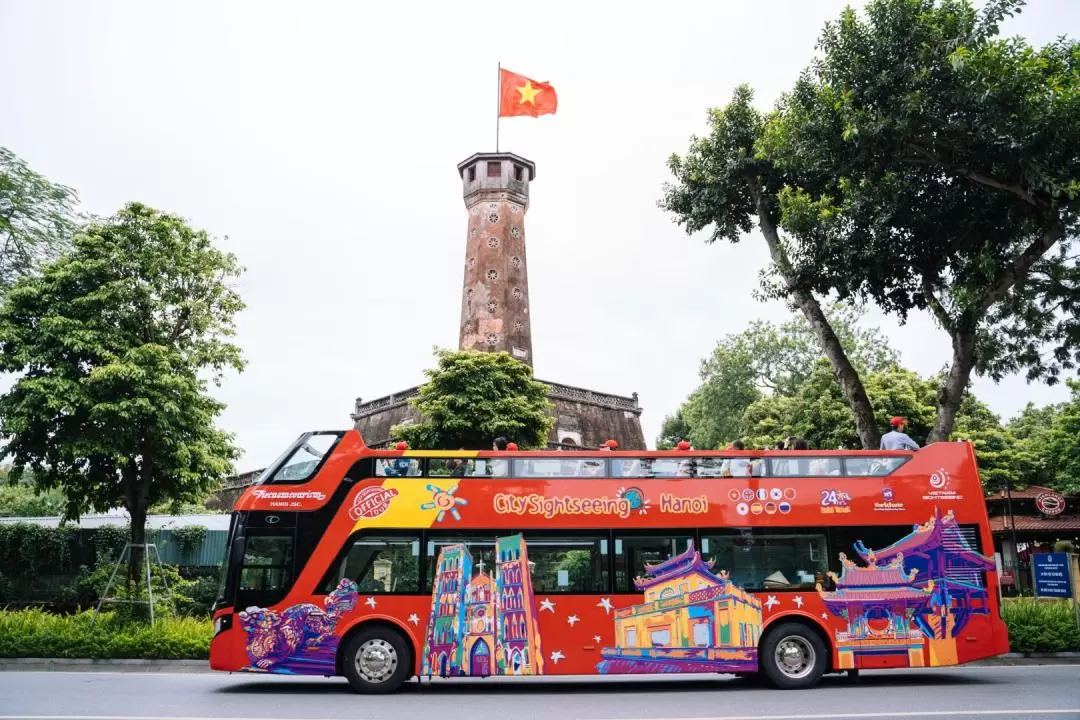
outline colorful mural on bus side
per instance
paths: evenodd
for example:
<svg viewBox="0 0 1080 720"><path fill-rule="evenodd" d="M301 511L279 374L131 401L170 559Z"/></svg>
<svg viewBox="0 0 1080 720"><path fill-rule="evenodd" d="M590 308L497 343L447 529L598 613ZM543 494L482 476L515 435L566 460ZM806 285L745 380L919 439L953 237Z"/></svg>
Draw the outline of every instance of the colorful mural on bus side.
<svg viewBox="0 0 1080 720"><path fill-rule="evenodd" d="M333 674L339 637L357 617L341 622L360 605L383 613L410 628L420 653L419 670L422 677L529 675L593 672L604 674L707 672L751 672L758 668L757 645L770 616L792 611L817 619L835 639L837 669L952 665L960 662L956 639L974 617L989 614L989 597L981 573L995 569L993 560L976 551L962 532L952 511L935 507L932 517L889 546L874 550L857 541L852 549L857 559L840 552L841 574L827 573L831 583L818 583L812 592L746 592L689 541L684 551L658 563L646 565L644 576L633 579L637 598L535 594L526 539L520 534L495 538L493 569L475 561L466 544L445 545L438 555L430 598L396 595L385 610L374 595L359 603L357 582L346 578L319 604L301 603L277 612L253 606L238 615L251 671L294 674Z"/></svg>

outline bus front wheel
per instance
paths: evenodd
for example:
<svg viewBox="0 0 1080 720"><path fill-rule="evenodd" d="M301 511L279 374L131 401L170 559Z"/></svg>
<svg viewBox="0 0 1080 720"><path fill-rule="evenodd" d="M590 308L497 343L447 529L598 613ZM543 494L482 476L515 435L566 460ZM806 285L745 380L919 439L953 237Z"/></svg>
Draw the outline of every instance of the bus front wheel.
<svg viewBox="0 0 1080 720"><path fill-rule="evenodd" d="M394 693L412 674L412 663L411 650L404 638L398 633L384 626L374 626L359 631L349 640L342 658L343 671L353 690L358 693L371 694Z"/></svg>
<svg viewBox="0 0 1080 720"><path fill-rule="evenodd" d="M781 689L803 689L812 687L817 684L824 672L828 663L827 649L817 633L800 623L785 623L770 630L761 646L759 654L759 664L770 684Z"/></svg>

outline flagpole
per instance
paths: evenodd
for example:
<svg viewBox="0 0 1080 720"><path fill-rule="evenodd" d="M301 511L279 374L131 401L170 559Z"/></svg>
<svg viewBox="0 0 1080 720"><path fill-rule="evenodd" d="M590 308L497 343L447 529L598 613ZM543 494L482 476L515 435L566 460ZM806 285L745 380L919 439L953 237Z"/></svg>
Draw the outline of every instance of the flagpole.
<svg viewBox="0 0 1080 720"><path fill-rule="evenodd" d="M497 105L496 144L496 154L499 150L499 135L501 116L501 59L497 63Z"/></svg>

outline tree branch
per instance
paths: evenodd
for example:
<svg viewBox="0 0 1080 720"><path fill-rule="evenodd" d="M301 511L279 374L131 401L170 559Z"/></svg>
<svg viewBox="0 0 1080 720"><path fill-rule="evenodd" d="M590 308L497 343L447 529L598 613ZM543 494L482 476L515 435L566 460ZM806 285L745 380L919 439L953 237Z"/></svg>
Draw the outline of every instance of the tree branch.
<svg viewBox="0 0 1080 720"><path fill-rule="evenodd" d="M932 312L946 331L952 334L954 325L953 320L939 300L936 296L931 279L927 271L923 271L922 276L922 291Z"/></svg>
<svg viewBox="0 0 1080 720"><path fill-rule="evenodd" d="M982 185L1005 191L1020 198L1030 205L1042 209L1046 209L1046 204L1036 198L1018 184L1006 183L989 176L962 166L955 166L947 162L924 146L911 142L908 147L919 156L948 170Z"/></svg>
<svg viewBox="0 0 1080 720"><path fill-rule="evenodd" d="M1000 273L996 280L983 294L974 307L976 317L980 317L1009 291L1021 277L1026 276L1031 267L1055 244L1064 236L1065 229L1060 220L1054 218L1038 237Z"/></svg>

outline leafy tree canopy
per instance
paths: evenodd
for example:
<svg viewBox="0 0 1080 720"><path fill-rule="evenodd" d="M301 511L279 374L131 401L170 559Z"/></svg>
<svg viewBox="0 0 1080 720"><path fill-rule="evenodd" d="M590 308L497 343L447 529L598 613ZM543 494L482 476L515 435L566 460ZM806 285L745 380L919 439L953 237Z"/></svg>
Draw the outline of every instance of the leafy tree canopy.
<svg viewBox="0 0 1080 720"><path fill-rule="evenodd" d="M23 160L6 148L0 146L0 299L13 281L37 268L41 262L54 258L65 248L73 230L72 209L77 200L75 190L52 183L29 168Z"/></svg>
<svg viewBox="0 0 1080 720"><path fill-rule="evenodd" d="M435 449L490 449L494 438L504 437L524 448L545 446L555 418L549 413L554 407L547 398L548 386L534 380L531 367L502 352L459 351L437 350L437 368L426 371L429 381L420 388L419 395L410 401L420 412L423 418L420 423L394 426L392 436L416 448Z"/></svg>
<svg viewBox="0 0 1080 720"><path fill-rule="evenodd" d="M0 310L0 370L20 374L12 389L0 398L0 434L5 439L0 454L13 456L13 478L31 469L38 489L63 488L68 517L122 506L131 514L131 543L144 543L146 509L165 500L194 501L204 496L231 468L237 453L230 435L216 428L213 422L224 406L207 393L207 380L218 382L225 368L243 369L240 349L232 343L235 315L245 306L226 282L241 273L235 257L216 249L205 232L193 230L181 219L134 202L106 221L90 223L74 238L72 250L34 275L13 284ZM141 554L133 553L131 571L137 575Z"/></svg>
<svg viewBox="0 0 1080 720"><path fill-rule="evenodd" d="M820 42L821 54L778 105L756 145L757 156L797 178L778 192L781 225L791 235L791 285L804 291L867 298L903 319L912 310L927 309L952 340L953 356L938 391L934 439L948 438L973 370L996 379L1014 371L1053 382L1080 357L1080 272L1073 246L1080 220L1080 43L1063 38L1037 49L1020 38L1000 38L999 22L1018 11L1023 0L989 0L980 11L964 0L872 0L861 15L850 9L826 27Z"/></svg>

